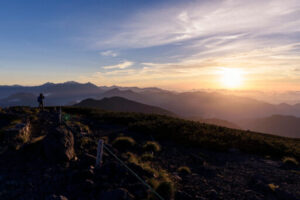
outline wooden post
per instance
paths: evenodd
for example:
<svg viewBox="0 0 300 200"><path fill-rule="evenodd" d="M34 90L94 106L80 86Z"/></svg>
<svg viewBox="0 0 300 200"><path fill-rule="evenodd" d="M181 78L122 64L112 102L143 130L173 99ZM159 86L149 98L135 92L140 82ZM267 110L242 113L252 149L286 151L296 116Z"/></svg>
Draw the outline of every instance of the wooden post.
<svg viewBox="0 0 300 200"><path fill-rule="evenodd" d="M104 142L101 138L98 143L97 152L96 163L96 167L100 168L102 164L103 150Z"/></svg>

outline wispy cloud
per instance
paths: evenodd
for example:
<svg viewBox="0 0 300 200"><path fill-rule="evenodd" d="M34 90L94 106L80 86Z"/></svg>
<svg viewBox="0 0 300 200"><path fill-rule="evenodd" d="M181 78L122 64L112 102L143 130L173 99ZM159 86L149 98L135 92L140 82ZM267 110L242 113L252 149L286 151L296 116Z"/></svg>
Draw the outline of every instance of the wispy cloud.
<svg viewBox="0 0 300 200"><path fill-rule="evenodd" d="M99 72L95 75L110 82L112 80L125 84L134 83L146 84L148 80L150 85L158 81L162 84L167 83L179 86L184 82L193 85L197 84L204 87L215 85L217 81L216 72L223 67L244 69L247 74L246 78L250 85L260 87L269 81L271 89L275 81L288 85L292 85L299 79L295 69L300 69L300 0L270 0L262 1L258 0L250 1L227 0L222 1L214 0L210 1L198 1L153 9L144 10L133 15L115 32L103 39L97 40L97 35L93 39L93 46L105 46L109 48L138 49L156 49L165 45L173 45L165 50L170 52L170 59L161 63L154 58L136 64L137 68L124 70L115 70L111 72ZM125 69L120 65L102 67L106 69ZM181 59L172 60L171 57L179 54Z"/></svg>
<svg viewBox="0 0 300 200"><path fill-rule="evenodd" d="M114 57L118 56L118 53L115 52L111 50L107 50L107 51L100 52L99 54L103 56L109 56Z"/></svg>
<svg viewBox="0 0 300 200"><path fill-rule="evenodd" d="M133 65L134 63L135 62L128 61L124 61L124 62L114 65L104 66L101 68L106 69L124 69L129 67Z"/></svg>
<svg viewBox="0 0 300 200"><path fill-rule="evenodd" d="M128 47L145 47L161 45L202 37L207 37L221 34L230 35L238 33L246 33L253 37L273 33L290 33L300 31L300 16L299 12L300 8L300 2L296 0L289 0L285 1L279 0L274 0L258 1L260 0L248 1L226 0L224 1L196 1L192 3L187 3L180 5L169 6L154 10L151 9L135 14L127 21L126 26L121 26L119 32L111 34L106 40L94 41L96 45L106 45Z"/></svg>

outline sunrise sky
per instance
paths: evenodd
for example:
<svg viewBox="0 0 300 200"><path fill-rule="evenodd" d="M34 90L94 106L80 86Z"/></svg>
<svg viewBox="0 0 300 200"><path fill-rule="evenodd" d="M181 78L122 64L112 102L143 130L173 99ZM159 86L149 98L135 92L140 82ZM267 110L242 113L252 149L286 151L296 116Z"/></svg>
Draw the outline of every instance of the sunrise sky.
<svg viewBox="0 0 300 200"><path fill-rule="evenodd" d="M138 86L142 87L155 86L169 89L180 90L201 89L205 88L213 89L259 90L270 91L300 90L300 0L254 0L250 1L234 0L203 0L199 1L159 0L113 0L109 1L93 0L25 0L0 0L0 84L12 84L35 85L47 82L62 82L67 81L90 82L101 85Z"/></svg>

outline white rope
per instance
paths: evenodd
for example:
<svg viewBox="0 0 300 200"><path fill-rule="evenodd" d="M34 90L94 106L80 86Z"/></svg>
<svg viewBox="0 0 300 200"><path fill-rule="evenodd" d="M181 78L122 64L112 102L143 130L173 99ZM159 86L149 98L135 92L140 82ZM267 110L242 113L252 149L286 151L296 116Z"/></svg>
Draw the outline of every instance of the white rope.
<svg viewBox="0 0 300 200"><path fill-rule="evenodd" d="M114 154L105 144L103 145L104 149L105 149L118 161L130 172L143 184L148 188L149 188L151 192L155 194L160 200L164 200L165 199L161 196L148 184L137 174L126 165L126 163L125 163Z"/></svg>

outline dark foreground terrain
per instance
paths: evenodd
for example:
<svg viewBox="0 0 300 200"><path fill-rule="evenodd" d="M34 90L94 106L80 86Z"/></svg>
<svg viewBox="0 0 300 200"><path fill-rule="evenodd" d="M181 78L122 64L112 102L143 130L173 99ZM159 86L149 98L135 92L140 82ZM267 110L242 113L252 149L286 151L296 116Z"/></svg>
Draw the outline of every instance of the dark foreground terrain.
<svg viewBox="0 0 300 200"><path fill-rule="evenodd" d="M48 108L42 112L35 109L23 107L16 107L0 110L0 199L98 199L102 200L127 199L159 199L156 195L124 167L119 161L121 160L140 177L144 180L164 199L230 199L245 200L272 199L293 200L300 199L300 172L298 162L300 158L300 140L280 137L251 132L242 131L157 115L106 112L98 110L67 107L63 109L63 123L58 125L58 111L54 108ZM109 151L105 148L102 167L95 167L98 139L103 139ZM117 156L120 160L116 159L111 153Z"/></svg>

